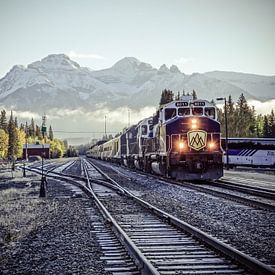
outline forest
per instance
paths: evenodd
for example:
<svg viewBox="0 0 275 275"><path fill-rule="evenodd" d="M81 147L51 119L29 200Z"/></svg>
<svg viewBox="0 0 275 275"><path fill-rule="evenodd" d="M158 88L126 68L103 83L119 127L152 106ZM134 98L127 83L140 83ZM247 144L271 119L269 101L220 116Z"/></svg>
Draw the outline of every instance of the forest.
<svg viewBox="0 0 275 275"><path fill-rule="evenodd" d="M22 151L23 144L50 144L50 153L52 158L56 158L63 157L65 153L71 152L73 149L68 145L66 141L54 138L53 133L52 127L50 126L48 131L42 133L43 127L35 123L33 118L30 123L26 122L23 124L18 125L17 118L13 116L13 111L8 118L5 110L2 110L0 116L0 159L8 159L13 160L22 158L23 149Z"/></svg>

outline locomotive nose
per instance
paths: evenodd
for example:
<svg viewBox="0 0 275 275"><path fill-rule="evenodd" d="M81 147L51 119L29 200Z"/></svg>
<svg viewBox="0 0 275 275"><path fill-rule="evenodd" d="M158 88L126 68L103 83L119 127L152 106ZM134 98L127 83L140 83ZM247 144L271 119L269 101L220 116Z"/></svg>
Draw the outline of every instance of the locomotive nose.
<svg viewBox="0 0 275 275"><path fill-rule="evenodd" d="M195 169L198 170L202 170L203 166L203 163L201 162L196 162L195 165Z"/></svg>

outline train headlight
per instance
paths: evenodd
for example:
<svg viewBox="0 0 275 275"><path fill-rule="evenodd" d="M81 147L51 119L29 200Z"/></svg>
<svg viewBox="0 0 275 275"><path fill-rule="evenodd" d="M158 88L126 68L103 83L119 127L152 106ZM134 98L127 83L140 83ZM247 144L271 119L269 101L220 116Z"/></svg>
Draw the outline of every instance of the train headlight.
<svg viewBox="0 0 275 275"><path fill-rule="evenodd" d="M216 148L216 144L213 142L209 142L208 144L208 148L211 150L215 149Z"/></svg>
<svg viewBox="0 0 275 275"><path fill-rule="evenodd" d="M186 148L186 144L184 142L180 141L178 145L178 146L180 150L184 150Z"/></svg>
<svg viewBox="0 0 275 275"><path fill-rule="evenodd" d="M191 126L192 129L197 129L197 119L192 119L191 122L192 123Z"/></svg>

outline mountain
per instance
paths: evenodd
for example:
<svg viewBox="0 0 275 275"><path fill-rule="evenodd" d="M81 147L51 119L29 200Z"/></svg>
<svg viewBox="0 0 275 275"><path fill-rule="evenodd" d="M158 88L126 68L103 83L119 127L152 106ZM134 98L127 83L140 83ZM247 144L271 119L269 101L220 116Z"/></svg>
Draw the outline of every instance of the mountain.
<svg viewBox="0 0 275 275"><path fill-rule="evenodd" d="M240 73L234 72L214 71L205 73L206 76L226 82L238 87L246 91L249 91L250 94L258 99L263 100L267 100L271 99L275 97L275 76L266 76L251 74Z"/></svg>
<svg viewBox="0 0 275 275"><path fill-rule="evenodd" d="M191 93L194 88L200 98L211 99L231 94L235 101L243 92L247 99L254 99L265 100L274 98L275 76L265 76L228 72L211 72L202 74L196 73L189 75L184 74L174 64L169 68L164 64L159 69L153 68L150 64L142 62L133 57L126 57L120 60L111 67L107 69L95 71L82 67L64 54L52 54L39 61L34 62L25 67L17 64L0 80L0 98L1 106L21 110L30 110L41 113L53 109L74 109L81 108L85 110L95 110L103 107L114 108L125 106L137 109L146 106L155 106L159 103L161 91L167 87L175 92L184 90Z"/></svg>

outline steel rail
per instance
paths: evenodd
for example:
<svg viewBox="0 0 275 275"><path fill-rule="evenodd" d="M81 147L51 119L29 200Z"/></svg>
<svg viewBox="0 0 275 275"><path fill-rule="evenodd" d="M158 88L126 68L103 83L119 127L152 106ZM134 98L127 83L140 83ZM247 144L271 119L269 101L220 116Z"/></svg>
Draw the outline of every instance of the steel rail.
<svg viewBox="0 0 275 275"><path fill-rule="evenodd" d="M198 185L190 183L186 183L180 184L177 182L172 181L174 180L170 180L166 181L171 183L178 184L191 189L214 195L230 200L243 204L247 205L247 206L259 208L264 210L275 211L275 205L269 204L252 199L243 197L229 193L226 193L221 191L215 190L208 188L205 186Z"/></svg>
<svg viewBox="0 0 275 275"><path fill-rule="evenodd" d="M89 176L87 172L87 168L84 163L83 167L86 178L88 187L86 187L89 191L93 197L98 207L103 215L108 221L111 225L113 230L122 244L123 244L138 266L142 274L150 274L155 275L160 274L157 270L138 248L125 232L117 223L105 207L97 197L93 191L91 185ZM118 186L115 187L118 188Z"/></svg>
<svg viewBox="0 0 275 275"><path fill-rule="evenodd" d="M246 267L250 270L255 271L260 274L275 274L275 269L243 253L227 244L224 243L193 226L163 211L143 200L137 197L133 194L127 190L123 188L126 194L131 197L138 202L148 209L152 211L161 218L165 218L170 224L175 226L187 232L216 250L222 254L227 256L242 265ZM116 181L111 178L98 167L90 161L88 162L100 173L104 176L116 186L120 186Z"/></svg>
<svg viewBox="0 0 275 275"><path fill-rule="evenodd" d="M171 179L162 177L158 175L150 174L150 176L159 180L161 180L167 183L169 183L188 188L194 190L213 195L221 197L225 199L233 201L252 207L262 209L262 210L275 211L275 205L273 205L247 198L241 197L240 196L228 193L225 193L221 191L214 190L204 187L201 185L195 184L188 182L183 181L181 182ZM134 170L135 172L139 173L143 175L147 175L149 174L142 171ZM131 168L130 171L133 171Z"/></svg>
<svg viewBox="0 0 275 275"><path fill-rule="evenodd" d="M255 186L250 186L243 184L232 182L221 179L212 184L215 186L224 187L231 190L236 190L250 194L263 197L264 198L272 199L275 200L275 190L268 189Z"/></svg>

